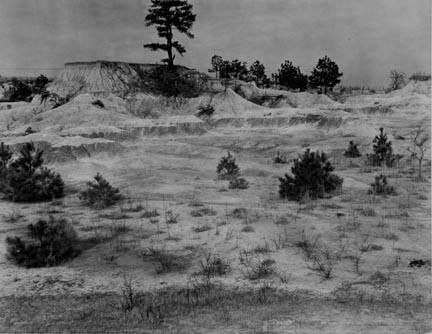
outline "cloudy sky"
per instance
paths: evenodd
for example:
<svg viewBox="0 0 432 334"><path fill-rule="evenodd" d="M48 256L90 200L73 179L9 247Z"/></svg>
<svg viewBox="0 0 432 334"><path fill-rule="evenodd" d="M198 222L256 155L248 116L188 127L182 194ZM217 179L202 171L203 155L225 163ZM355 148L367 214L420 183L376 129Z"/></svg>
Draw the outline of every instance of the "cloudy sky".
<svg viewBox="0 0 432 334"><path fill-rule="evenodd" d="M219 0L192 0L198 18L193 28L195 40L179 39L185 43L188 53L176 59L184 65L206 71L212 54L217 54L229 59L236 58L250 62L258 59L265 64L269 75L286 59L291 60L305 72L309 72L320 57L326 54L338 63L344 75L343 80L344 84L381 86L385 85L389 71L394 68L410 73L417 71L430 72L431 54L431 9L429 0ZM66 62L102 59L135 62L158 62L164 55L143 49L143 44L157 39L153 29L145 27L144 20L150 0L0 0L0 75L20 75L42 73L53 74Z"/></svg>

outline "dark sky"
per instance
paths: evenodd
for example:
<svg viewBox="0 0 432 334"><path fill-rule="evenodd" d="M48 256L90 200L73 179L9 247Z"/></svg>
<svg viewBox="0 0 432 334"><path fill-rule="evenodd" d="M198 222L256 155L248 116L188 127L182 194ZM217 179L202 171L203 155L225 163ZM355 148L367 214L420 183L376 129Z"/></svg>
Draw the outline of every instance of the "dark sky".
<svg viewBox="0 0 432 334"><path fill-rule="evenodd" d="M212 55L216 53L226 58L236 58L250 62L258 59L266 65L268 74L274 71L285 59L291 60L304 71L309 72L320 57L327 54L341 67L344 84L381 86L385 85L389 71L394 68L410 73L417 71L430 72L431 54L431 8L428 0L193 0L194 10L198 15L193 30L196 39L183 40L188 51L183 58L177 55L177 60L184 65L206 71ZM150 0L0 0L0 75L22 75L40 72L55 74L55 70L50 71L42 69L62 67L65 62L103 59L136 62L158 62L164 55L143 49L142 44L157 39L153 29L145 27L144 19Z"/></svg>

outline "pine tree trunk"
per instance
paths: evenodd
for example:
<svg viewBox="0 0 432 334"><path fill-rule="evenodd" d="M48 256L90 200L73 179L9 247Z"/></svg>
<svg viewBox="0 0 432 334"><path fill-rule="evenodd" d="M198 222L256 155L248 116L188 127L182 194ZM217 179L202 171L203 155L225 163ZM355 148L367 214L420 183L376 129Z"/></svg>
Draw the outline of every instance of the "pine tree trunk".
<svg viewBox="0 0 432 334"><path fill-rule="evenodd" d="M172 46L172 33L171 26L168 27L169 33L167 37L167 44L168 62L168 66L169 68L173 68L174 66L174 60Z"/></svg>

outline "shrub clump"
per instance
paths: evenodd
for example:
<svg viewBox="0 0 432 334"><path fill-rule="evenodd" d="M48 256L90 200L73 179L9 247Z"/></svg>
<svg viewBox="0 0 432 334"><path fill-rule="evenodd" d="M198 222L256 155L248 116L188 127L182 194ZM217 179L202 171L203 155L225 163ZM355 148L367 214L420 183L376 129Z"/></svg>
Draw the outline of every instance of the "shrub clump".
<svg viewBox="0 0 432 334"><path fill-rule="evenodd" d="M205 105L200 105L198 108L199 111L197 115L199 116L197 117L210 117L214 114L215 108L209 103Z"/></svg>
<svg viewBox="0 0 432 334"><path fill-rule="evenodd" d="M230 264L219 256L218 254L207 254L205 258L200 261L200 271L196 274L204 276L210 279L215 276L222 276L226 274L230 268Z"/></svg>
<svg viewBox="0 0 432 334"><path fill-rule="evenodd" d="M105 108L105 106L103 102L100 100L98 99L90 103L93 105L100 108Z"/></svg>
<svg viewBox="0 0 432 334"><path fill-rule="evenodd" d="M278 151L276 156L274 157L273 162L276 164L284 164L288 163L288 160L286 156L282 154L281 155L279 151Z"/></svg>
<svg viewBox="0 0 432 334"><path fill-rule="evenodd" d="M118 202L122 197L120 193L119 189L115 188L101 175L98 172L94 178L95 181L89 181L87 184L87 188L80 193L79 197L85 204L89 206L93 206L98 208L102 208L110 206Z"/></svg>
<svg viewBox="0 0 432 334"><path fill-rule="evenodd" d="M387 177L383 175L379 175L375 177L375 181L371 185L370 189L368 191L369 194L386 195L396 195L396 191L394 187L388 184Z"/></svg>
<svg viewBox="0 0 432 334"><path fill-rule="evenodd" d="M18 265L23 266L28 268L33 267L39 267L54 266L62 263L76 256L79 253L76 247L77 241L77 235L71 224L64 219L56 219L51 216L48 221L44 220L40 220L35 224L28 224L28 234L32 241L24 241L19 237L7 237L6 241L7 245L7 257L12 261Z"/></svg>
<svg viewBox="0 0 432 334"><path fill-rule="evenodd" d="M280 183L279 188L279 193L280 197L298 201L307 193L310 198L315 199L324 196L325 193L329 193L341 187L343 179L332 173L331 173L334 169L324 152L311 152L308 148L304 154L294 161L294 165L291 169L293 176L286 174L284 178L279 178Z"/></svg>
<svg viewBox="0 0 432 334"><path fill-rule="evenodd" d="M43 151L35 148L34 143L26 143L21 149L17 158L12 161L12 155L8 147L2 143L0 150L0 157L1 161L0 172L0 191L6 199L18 202L49 201L64 196L64 182L59 174L43 166Z"/></svg>
<svg viewBox="0 0 432 334"><path fill-rule="evenodd" d="M240 170L237 164L236 163L235 157L231 155L232 154L228 151L226 156L222 157L218 165L217 166L217 171L218 177L219 179L228 180L239 176L240 174Z"/></svg>
<svg viewBox="0 0 432 334"><path fill-rule="evenodd" d="M152 82L151 88L155 93L170 97L195 97L199 95L202 90L202 88L197 80L189 73L180 67L170 67L161 65L157 67L150 72L149 77Z"/></svg>
<svg viewBox="0 0 432 334"><path fill-rule="evenodd" d="M348 157L349 158L356 158L361 156L361 154L358 148L358 144L354 143L354 141L350 141L349 144L348 149L344 152L344 156Z"/></svg>
<svg viewBox="0 0 432 334"><path fill-rule="evenodd" d="M247 180L242 177L234 177L236 178L232 178L229 182L229 189L247 189L249 186L249 182L248 184Z"/></svg>

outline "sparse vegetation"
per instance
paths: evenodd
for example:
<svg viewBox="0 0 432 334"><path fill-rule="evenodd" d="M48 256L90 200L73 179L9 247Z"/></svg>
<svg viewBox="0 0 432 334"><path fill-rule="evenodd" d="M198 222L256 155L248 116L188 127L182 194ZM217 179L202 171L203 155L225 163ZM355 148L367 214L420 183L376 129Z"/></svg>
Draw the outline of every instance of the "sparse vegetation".
<svg viewBox="0 0 432 334"><path fill-rule="evenodd" d="M83 201L85 205L92 206L98 208L103 208L111 206L119 201L122 197L120 193L119 189L115 188L101 175L98 172L92 181L87 182L87 188L80 193L79 198Z"/></svg>
<svg viewBox="0 0 432 334"><path fill-rule="evenodd" d="M78 254L77 243L77 235L71 224L64 219L57 219L51 216L48 220L40 220L36 223L27 225L29 237L33 240L29 241L25 241L18 237L7 237L6 241L7 245L7 257L18 265L29 268L34 267L41 267L58 265L74 257Z"/></svg>
<svg viewBox="0 0 432 334"><path fill-rule="evenodd" d="M311 259L315 253L319 245L319 237L318 235L314 237L310 237L306 235L305 231L302 231L301 238L295 245L296 247L300 248L303 252L307 260Z"/></svg>
<svg viewBox="0 0 432 334"><path fill-rule="evenodd" d="M217 214L217 212L216 211L212 209L207 207L202 207L204 208L195 209L197 210L192 210L190 213L192 217L212 216L213 216Z"/></svg>
<svg viewBox="0 0 432 334"><path fill-rule="evenodd" d="M162 248L149 247L144 254L146 256L150 256L153 260L157 262L156 273L161 274L169 272L176 270L183 270L186 266L186 259L180 256L174 254Z"/></svg>

